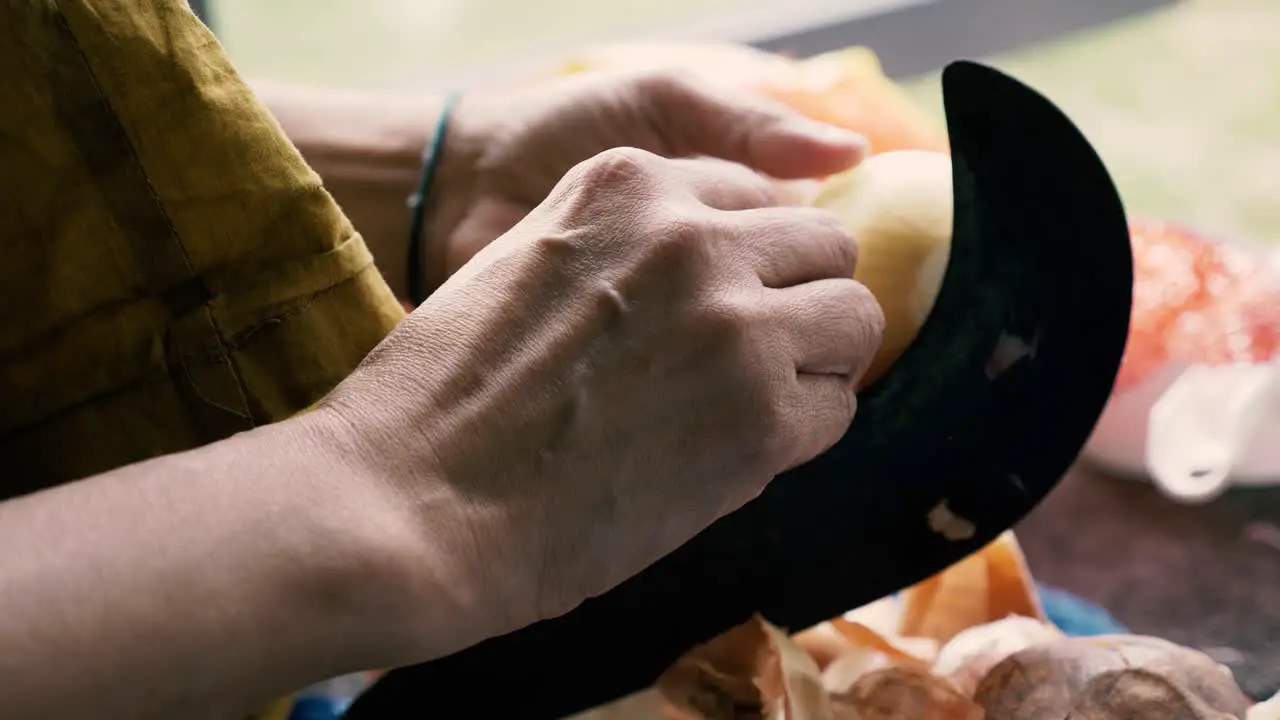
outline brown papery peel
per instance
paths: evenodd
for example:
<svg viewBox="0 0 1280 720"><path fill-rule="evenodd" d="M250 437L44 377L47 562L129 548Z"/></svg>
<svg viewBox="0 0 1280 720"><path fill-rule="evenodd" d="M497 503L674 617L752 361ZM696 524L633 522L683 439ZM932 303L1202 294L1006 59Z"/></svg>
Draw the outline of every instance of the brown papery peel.
<svg viewBox="0 0 1280 720"><path fill-rule="evenodd" d="M953 679L935 671L935 663L945 654L952 671L994 665L1005 658L998 651L1014 652L1027 647L1031 639L1059 636L1046 623L1015 538L1008 533L973 556L904 592L902 599L886 599L796 634L793 638L758 616L694 649L678 660L655 685L664 703L663 715L674 720L735 720L739 718L870 720L881 718L936 718L940 720L978 720L982 711ZM940 647L963 631L1011 616L1046 629L1041 633L1028 632L1024 626L1014 639L964 638L954 648ZM976 681L957 671L969 691Z"/></svg>
<svg viewBox="0 0 1280 720"><path fill-rule="evenodd" d="M822 687L817 663L782 631L756 615L749 621L692 650L680 659L659 678L656 687L666 702L664 714L673 720L736 720L740 718L757 718L775 720L826 720L831 717L830 698Z"/></svg>
<svg viewBox="0 0 1280 720"><path fill-rule="evenodd" d="M905 600L887 598L789 637L759 616L688 652L663 675L655 687L662 700L662 715L673 720L735 720L739 718L862 720L914 718L945 720L979 720L982 711L952 679L935 671L942 638L950 639L950 628L963 624L980 624L997 618L981 615L1019 608L1040 613L1033 586L1019 575L1025 567L1012 535L1006 536L976 554L968 565L957 566L905 592ZM992 653L1002 648L1023 649L1027 642L1006 640L1002 644L980 641L943 649L953 666L990 665L1005 659ZM936 637L905 633L908 621L914 629L933 629Z"/></svg>
<svg viewBox="0 0 1280 720"><path fill-rule="evenodd" d="M652 691L582 717L597 720L856 720L1115 720L1126 718L1221 720L1244 717L1248 704L1229 671L1203 654L1162 640L1126 635L1092 638L1068 638L1046 620L1015 536L1008 532L972 556L894 597L886 598L791 636L759 616L689 651L664 673ZM1250 719L1277 720L1275 705L1250 709Z"/></svg>
<svg viewBox="0 0 1280 720"><path fill-rule="evenodd" d="M850 717L860 720L899 720L907 718L914 720L984 720L984 710L947 681L919 668L892 667L871 672L861 677L848 692L834 697L835 706L852 711Z"/></svg>

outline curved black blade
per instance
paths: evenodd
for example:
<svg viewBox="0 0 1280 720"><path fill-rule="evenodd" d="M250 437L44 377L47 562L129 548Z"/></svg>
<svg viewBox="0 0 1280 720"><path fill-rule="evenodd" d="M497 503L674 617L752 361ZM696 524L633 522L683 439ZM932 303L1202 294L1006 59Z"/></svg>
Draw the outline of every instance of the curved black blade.
<svg viewBox="0 0 1280 720"><path fill-rule="evenodd" d="M776 479L762 496L626 583L562 617L484 643L445 659L390 673L351 708L348 718L506 716L535 720L563 717L644 688L681 653L760 612L773 623L794 629L804 628L919 581L970 554L1013 525L1047 494L1074 460L1098 418L1115 378L1127 335L1133 266L1125 214L1104 166L1083 136L1047 99L1000 72L969 61L948 66L942 82L953 156L956 208L952 259L935 309L916 342L883 380L863 394L857 419L841 442L821 457ZM962 539L949 539L931 528L930 513L941 506L969 526ZM478 700L474 691L490 683L496 688Z"/></svg>

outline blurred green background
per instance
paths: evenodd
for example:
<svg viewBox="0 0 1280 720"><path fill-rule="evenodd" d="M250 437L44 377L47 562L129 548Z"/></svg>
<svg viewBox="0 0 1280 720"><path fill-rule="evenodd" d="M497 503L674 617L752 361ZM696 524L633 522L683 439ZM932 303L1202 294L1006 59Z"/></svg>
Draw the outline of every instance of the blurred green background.
<svg viewBox="0 0 1280 720"><path fill-rule="evenodd" d="M1041 90L1061 106L1093 142L1110 169L1131 213L1183 222L1212 234L1280 245L1280 0L1187 0L1180 5L994 58L995 63ZM912 94L941 114L938 77L932 76L907 83Z"/></svg>
<svg viewBox="0 0 1280 720"><path fill-rule="evenodd" d="M1280 245L1280 0L1185 0L1175 6L988 59L1043 91L1076 120L1109 165L1131 212L1185 223L1212 234ZM715 16L760 0L614 0L589 4L572 0L214 0L215 23L229 51L248 76L350 87L412 87L423 78L472 69L511 55L534 54L627 37ZM932 74L905 82L909 92L934 113L941 114L938 76Z"/></svg>

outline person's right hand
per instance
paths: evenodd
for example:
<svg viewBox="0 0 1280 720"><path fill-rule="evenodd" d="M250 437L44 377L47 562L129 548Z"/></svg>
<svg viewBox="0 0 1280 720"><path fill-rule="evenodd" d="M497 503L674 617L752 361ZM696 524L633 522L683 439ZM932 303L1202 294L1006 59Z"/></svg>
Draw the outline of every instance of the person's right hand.
<svg viewBox="0 0 1280 720"><path fill-rule="evenodd" d="M354 440L349 452L386 483L373 489L396 510L386 532L406 539L396 585L404 592L408 659L423 660L564 612L635 574L759 494L776 474L814 457L843 435L855 414L855 384L878 346L884 322L878 304L851 276L857 249L832 216L815 209L777 206L771 185L743 166L713 160L670 160L639 150L615 148L575 167L528 217L481 252L396 329L317 411L338 418Z"/></svg>

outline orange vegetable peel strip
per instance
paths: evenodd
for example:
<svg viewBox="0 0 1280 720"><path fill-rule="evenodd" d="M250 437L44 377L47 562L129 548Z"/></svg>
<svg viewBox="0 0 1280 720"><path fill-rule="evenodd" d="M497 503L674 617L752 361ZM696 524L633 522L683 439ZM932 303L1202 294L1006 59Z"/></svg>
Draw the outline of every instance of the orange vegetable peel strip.
<svg viewBox="0 0 1280 720"><path fill-rule="evenodd" d="M1135 268L1134 296L1129 340L1116 384L1116 393L1135 386L1170 362L1210 365L1269 362L1280 352L1280 287L1263 262L1249 249L1216 242L1170 224L1136 220L1130 224Z"/></svg>
<svg viewBox="0 0 1280 720"><path fill-rule="evenodd" d="M1012 532L1006 532L985 548L905 591L903 616L899 634L910 637L929 637L943 644L965 629L1016 615L1042 620L1046 618L1023 555Z"/></svg>

